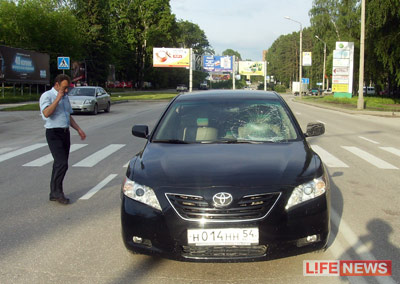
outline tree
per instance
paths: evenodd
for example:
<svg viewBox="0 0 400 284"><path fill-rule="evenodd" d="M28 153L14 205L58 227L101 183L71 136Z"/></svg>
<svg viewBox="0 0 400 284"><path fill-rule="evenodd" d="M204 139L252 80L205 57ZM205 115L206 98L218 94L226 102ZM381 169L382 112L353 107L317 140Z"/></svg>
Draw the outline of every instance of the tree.
<svg viewBox="0 0 400 284"><path fill-rule="evenodd" d="M241 61L242 59L240 53L232 49L227 49L221 53L223 54L221 55L226 56L235 56L236 61Z"/></svg>

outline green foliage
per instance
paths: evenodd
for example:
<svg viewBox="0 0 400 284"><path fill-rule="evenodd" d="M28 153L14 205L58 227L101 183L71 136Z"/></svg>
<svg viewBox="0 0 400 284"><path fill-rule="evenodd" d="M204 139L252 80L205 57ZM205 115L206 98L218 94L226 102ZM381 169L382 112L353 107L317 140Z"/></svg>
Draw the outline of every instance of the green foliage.
<svg viewBox="0 0 400 284"><path fill-rule="evenodd" d="M311 27L303 30L303 51L312 51L312 67L303 67L303 78L310 78L310 87L315 87L317 82L322 82L323 66L323 56L324 44L315 38L316 35L327 43L326 74L330 79L332 72L333 51L336 41L345 41L354 42L355 46L353 84L355 93L358 85L360 33L360 21L361 9L359 0L315 0L309 13L310 17ZM387 89L400 91L400 2L396 0L366 0L366 30L364 79L366 85L375 85L377 91ZM274 75L278 81L288 85L293 81L298 81L299 63L299 31L291 34L280 36L268 50L267 59L270 63L268 73Z"/></svg>
<svg viewBox="0 0 400 284"><path fill-rule="evenodd" d="M282 85L276 85L274 89L274 91L278 92L279 93L286 93L286 86Z"/></svg>
<svg viewBox="0 0 400 284"><path fill-rule="evenodd" d="M235 60L237 61L241 61L242 60L241 56L239 52L232 49L227 49L221 53L223 54L221 55L226 56L235 56Z"/></svg>

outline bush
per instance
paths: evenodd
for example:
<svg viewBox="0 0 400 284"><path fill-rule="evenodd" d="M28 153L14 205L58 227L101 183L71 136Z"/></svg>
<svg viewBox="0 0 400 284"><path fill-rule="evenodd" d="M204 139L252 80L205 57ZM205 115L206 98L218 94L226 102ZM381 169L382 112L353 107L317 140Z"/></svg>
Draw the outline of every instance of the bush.
<svg viewBox="0 0 400 284"><path fill-rule="evenodd" d="M276 85L274 89L274 91L278 92L279 93L286 93L286 86L284 85Z"/></svg>

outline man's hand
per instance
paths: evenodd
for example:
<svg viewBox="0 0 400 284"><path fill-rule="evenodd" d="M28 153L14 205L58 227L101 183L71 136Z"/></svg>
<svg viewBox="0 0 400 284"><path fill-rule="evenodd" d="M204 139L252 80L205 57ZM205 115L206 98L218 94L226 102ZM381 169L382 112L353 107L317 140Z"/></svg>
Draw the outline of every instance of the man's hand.
<svg viewBox="0 0 400 284"><path fill-rule="evenodd" d="M81 129L80 130L79 128L78 133L81 138L81 140L85 140L86 136L85 132Z"/></svg>

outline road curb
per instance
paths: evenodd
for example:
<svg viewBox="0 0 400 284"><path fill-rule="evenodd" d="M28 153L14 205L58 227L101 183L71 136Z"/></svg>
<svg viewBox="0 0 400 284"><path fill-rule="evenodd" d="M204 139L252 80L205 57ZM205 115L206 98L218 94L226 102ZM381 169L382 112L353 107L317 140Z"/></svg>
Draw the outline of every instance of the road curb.
<svg viewBox="0 0 400 284"><path fill-rule="evenodd" d="M293 102L298 103L315 106L321 108L327 109L334 110L350 114L355 114L370 115L375 116L386 117L399 118L400 116L400 112L377 111L359 110L353 110L342 108L337 107L324 104L320 104L311 102L300 101L295 99L296 98L291 98L292 103Z"/></svg>

